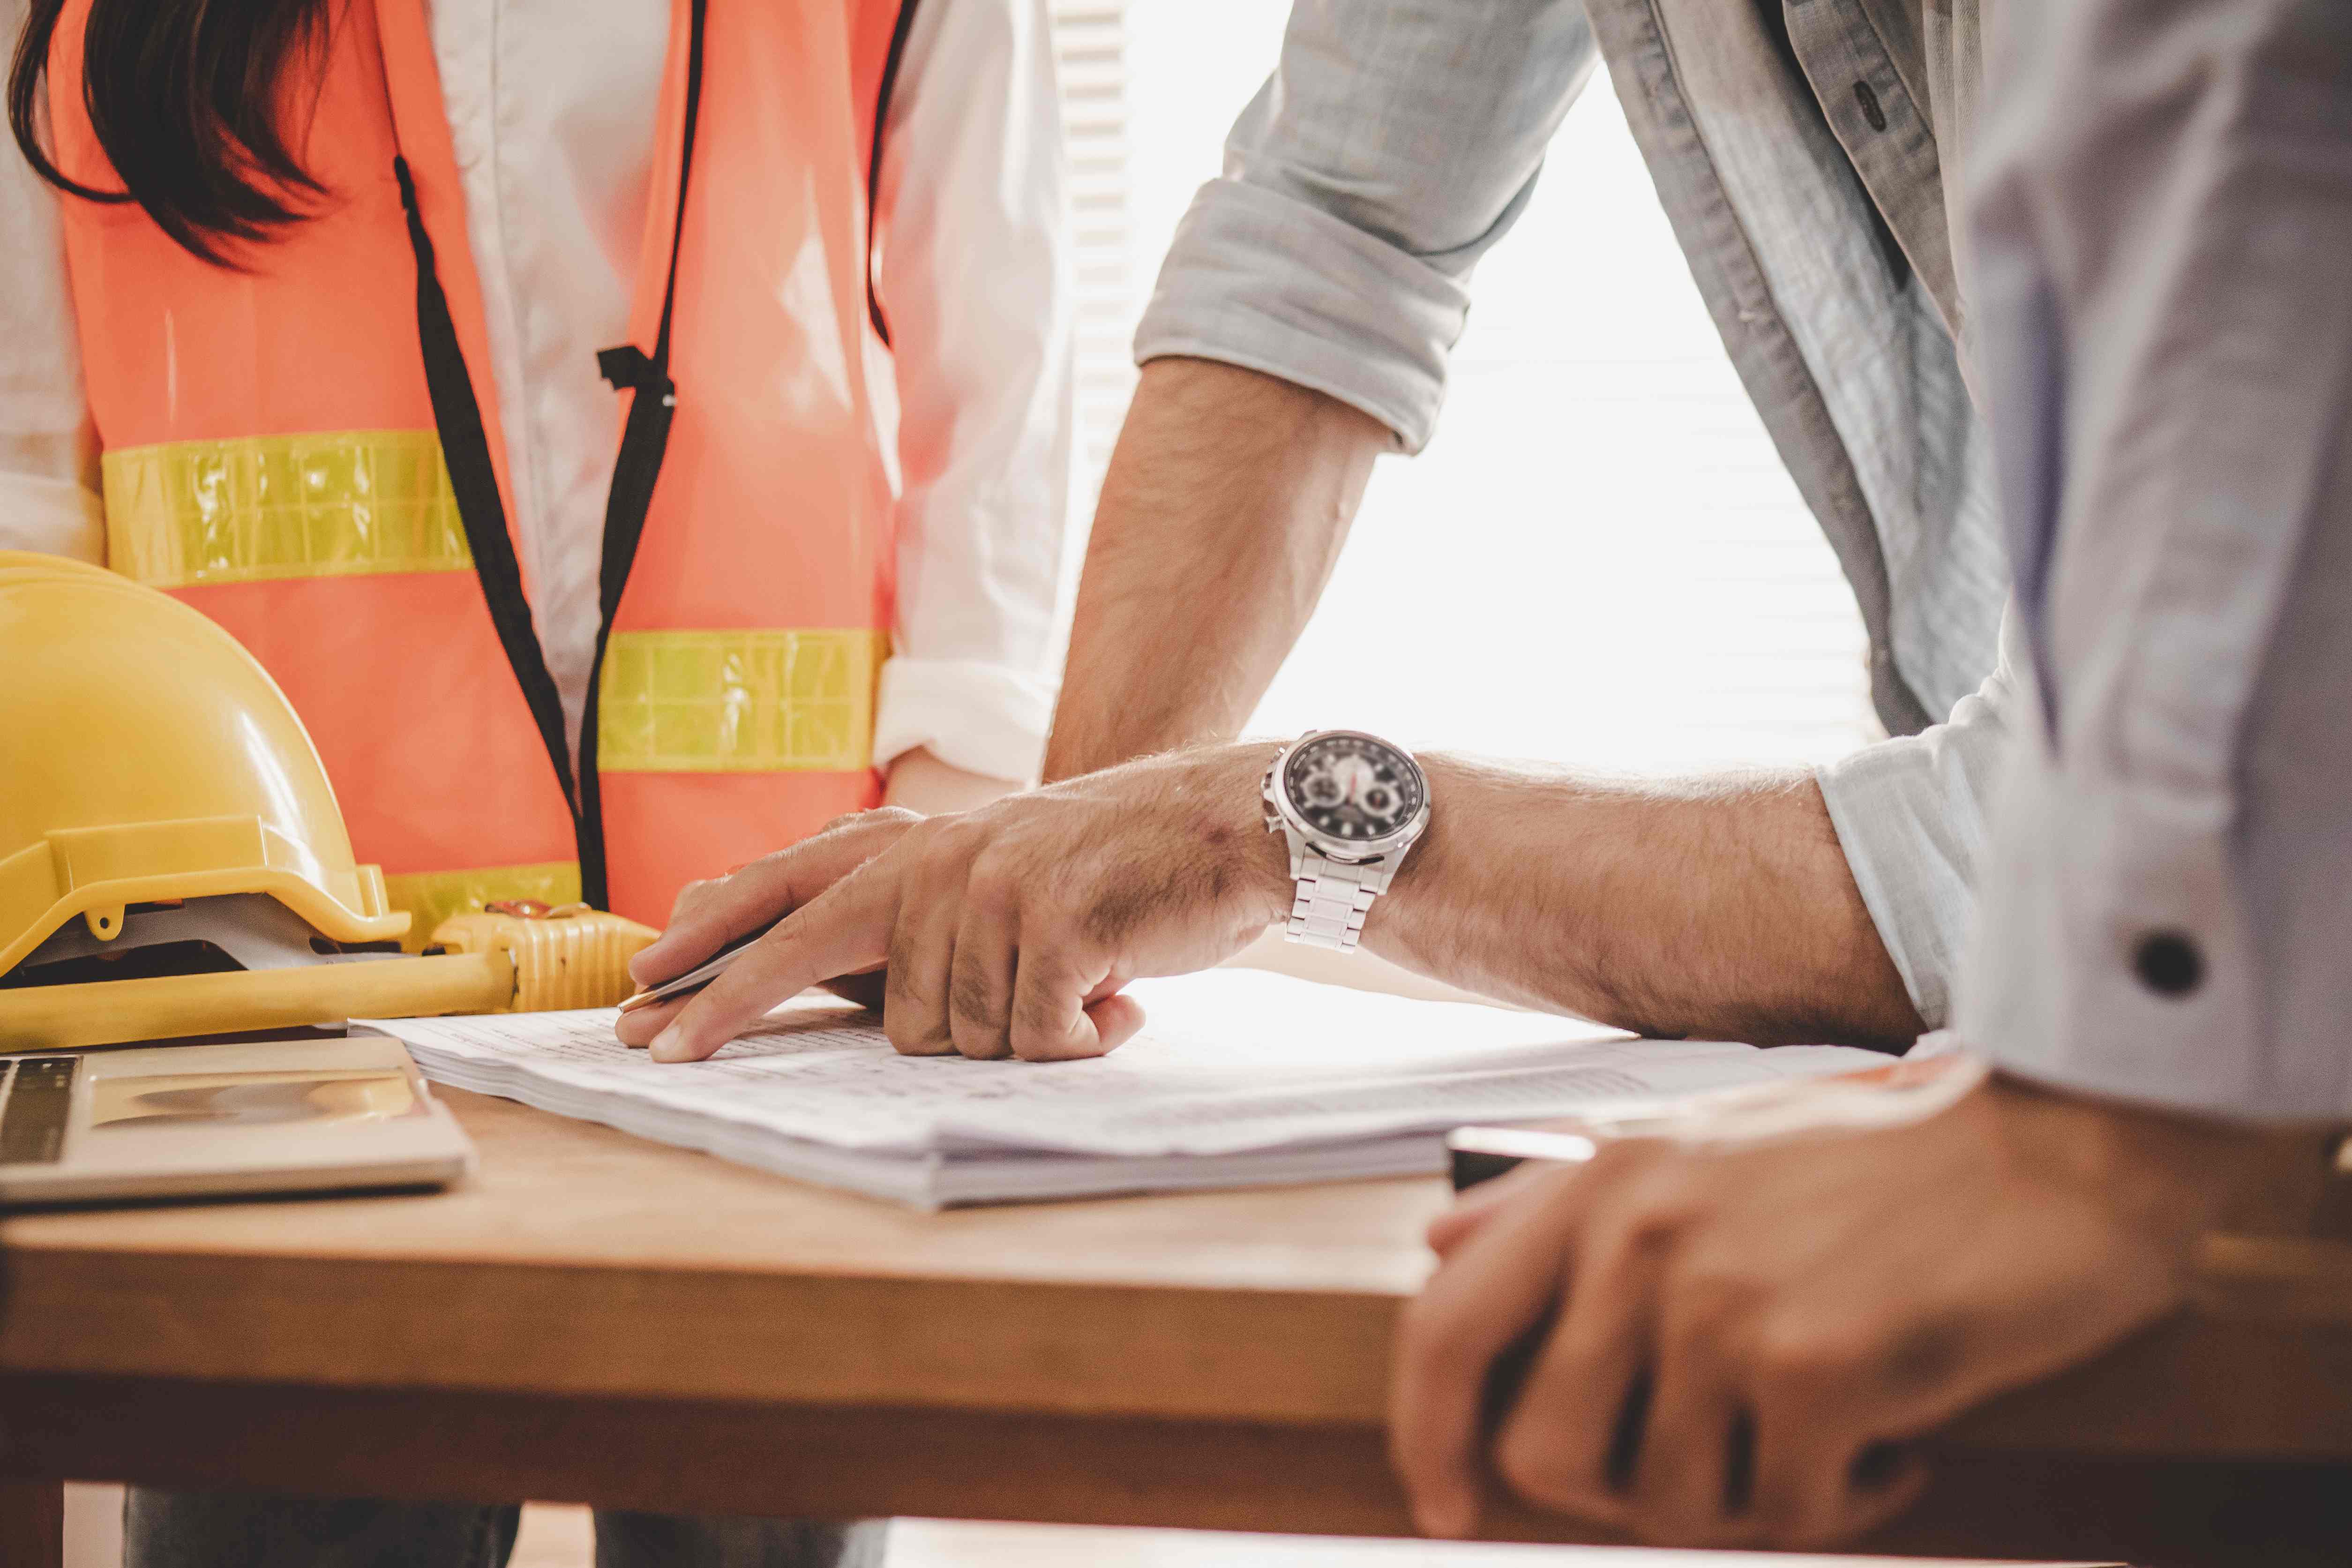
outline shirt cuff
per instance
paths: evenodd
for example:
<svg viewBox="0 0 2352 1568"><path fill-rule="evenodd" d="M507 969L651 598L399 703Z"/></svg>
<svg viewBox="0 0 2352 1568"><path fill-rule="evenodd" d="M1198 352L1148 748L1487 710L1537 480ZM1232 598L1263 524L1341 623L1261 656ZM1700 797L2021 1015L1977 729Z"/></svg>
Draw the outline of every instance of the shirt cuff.
<svg viewBox="0 0 2352 1568"><path fill-rule="evenodd" d="M101 498L74 481L16 473L0 473L0 549L61 555L99 566L106 565L106 534Z"/></svg>
<svg viewBox="0 0 2352 1568"><path fill-rule="evenodd" d="M1959 1026L1972 1047L2005 1070L2067 1090L2207 1115L2267 1121L2327 1121L2352 1114L2352 1074L2331 1017L2327 1037L2307 1050L2270 1036L2281 1020L2268 1016L2245 892L2232 870L2230 804L2067 775L2038 742L2018 746L1988 862L1984 916L1960 996Z"/></svg>
<svg viewBox="0 0 2352 1568"><path fill-rule="evenodd" d="M1210 359L1260 372L1333 397L1386 424L1404 451L1419 452L1432 435L1444 392L1446 357L1467 321L1468 293L1460 284L1408 253L1311 205L1262 186L1225 177L1203 186L1179 227L1136 337L1136 362L1173 355Z"/></svg>
<svg viewBox="0 0 2352 1568"><path fill-rule="evenodd" d="M1950 1023L1956 979L1973 923L1979 872L1985 842L1985 809L2008 727L1997 691L1990 682L1986 692L1963 700L1948 721L1917 735L1879 742L1817 769L1816 778L1843 853L1873 921L1927 1029L1941 1029Z"/></svg>
<svg viewBox="0 0 2352 1568"><path fill-rule="evenodd" d="M1965 942L1971 912L1974 871L1982 836L1980 815L1964 775L1931 732L1881 743L1817 769L1816 777L1842 849L1872 920L1921 1020L1930 1031L1949 1023L1953 978Z"/></svg>
<svg viewBox="0 0 2352 1568"><path fill-rule="evenodd" d="M1025 784L1038 777L1057 692L1054 685L1011 668L965 660L924 660L893 657L882 665L874 741L874 764L882 769L904 752L924 746L948 765L987 777Z"/></svg>

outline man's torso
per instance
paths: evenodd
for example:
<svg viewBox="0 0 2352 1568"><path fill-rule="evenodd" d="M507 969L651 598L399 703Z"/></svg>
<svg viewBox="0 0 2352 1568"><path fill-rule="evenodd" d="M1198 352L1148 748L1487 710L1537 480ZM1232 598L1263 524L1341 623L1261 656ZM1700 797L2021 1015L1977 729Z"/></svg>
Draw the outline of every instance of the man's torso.
<svg viewBox="0 0 2352 1568"><path fill-rule="evenodd" d="M1979 72L1979 20L1974 0L1765 0L1739 8L1713 0L1588 0L1594 30L1668 211L1733 358L1854 587L1873 638L1874 690L1883 720L1898 732L1937 721L1990 671L2006 580L1995 523L1985 430L1969 399L1955 340L1965 330L1967 293L1951 242L1958 149L1972 114Z"/></svg>

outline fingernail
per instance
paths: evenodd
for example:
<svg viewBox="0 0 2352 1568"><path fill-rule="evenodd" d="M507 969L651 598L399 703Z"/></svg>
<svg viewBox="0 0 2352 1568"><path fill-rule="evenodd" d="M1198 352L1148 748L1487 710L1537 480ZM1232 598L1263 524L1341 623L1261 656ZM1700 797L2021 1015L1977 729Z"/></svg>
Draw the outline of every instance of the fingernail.
<svg viewBox="0 0 2352 1568"><path fill-rule="evenodd" d="M654 1038L649 1047L649 1054L652 1059L658 1062L677 1062L687 1059L687 1047L677 1022L667 1026Z"/></svg>

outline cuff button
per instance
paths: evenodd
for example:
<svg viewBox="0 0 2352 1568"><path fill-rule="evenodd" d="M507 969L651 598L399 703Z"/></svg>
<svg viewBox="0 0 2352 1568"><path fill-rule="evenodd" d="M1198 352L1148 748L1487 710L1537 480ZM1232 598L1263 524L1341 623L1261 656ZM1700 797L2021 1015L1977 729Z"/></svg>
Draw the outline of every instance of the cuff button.
<svg viewBox="0 0 2352 1568"><path fill-rule="evenodd" d="M2142 937L2134 953L2133 963L2137 975L2148 989L2165 997L2183 997L2196 991L2204 978L2204 961L2200 948L2190 937L2179 931L2158 931Z"/></svg>

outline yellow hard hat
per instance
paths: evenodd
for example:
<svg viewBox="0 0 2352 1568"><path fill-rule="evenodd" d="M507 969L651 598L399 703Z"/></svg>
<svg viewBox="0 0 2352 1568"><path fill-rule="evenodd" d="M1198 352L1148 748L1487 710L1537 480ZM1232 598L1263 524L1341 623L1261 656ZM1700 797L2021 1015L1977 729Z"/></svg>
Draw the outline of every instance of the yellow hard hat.
<svg viewBox="0 0 2352 1568"><path fill-rule="evenodd" d="M103 942L122 931L126 905L237 894L268 894L334 942L372 942L399 938L410 917L388 908L380 868L357 864L324 767L295 712L268 674L227 632L193 608L112 573L51 556L0 551L0 970L1 976L76 916Z"/></svg>

